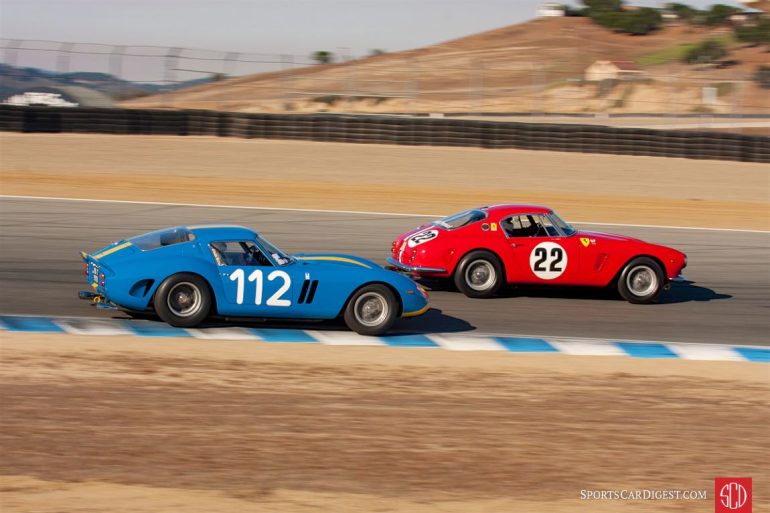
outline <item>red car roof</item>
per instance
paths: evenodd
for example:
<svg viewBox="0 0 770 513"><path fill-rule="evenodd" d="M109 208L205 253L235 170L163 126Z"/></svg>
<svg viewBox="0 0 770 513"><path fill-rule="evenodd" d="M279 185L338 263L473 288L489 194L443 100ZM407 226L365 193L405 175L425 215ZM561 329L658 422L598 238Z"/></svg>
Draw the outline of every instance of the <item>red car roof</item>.
<svg viewBox="0 0 770 513"><path fill-rule="evenodd" d="M521 213L519 214L534 213L550 213L552 209L540 205L520 204L502 204L498 205L494 205L482 208L490 214L503 215Z"/></svg>

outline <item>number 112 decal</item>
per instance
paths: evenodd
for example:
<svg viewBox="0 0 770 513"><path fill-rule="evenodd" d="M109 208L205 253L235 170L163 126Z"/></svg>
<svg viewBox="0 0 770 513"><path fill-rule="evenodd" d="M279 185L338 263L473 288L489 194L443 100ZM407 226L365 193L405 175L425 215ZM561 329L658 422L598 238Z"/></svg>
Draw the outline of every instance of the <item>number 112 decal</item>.
<svg viewBox="0 0 770 513"><path fill-rule="evenodd" d="M260 269L253 270L246 279L243 268L239 268L230 275L230 281L237 281L236 304L243 304L244 298L245 281L255 282L255 298L254 303L261 306L263 298L263 271ZM282 279L283 283L274 294L269 297L266 302L266 306L284 307L288 307L292 304L291 299L286 299L281 297L291 288L291 278L285 271L279 270L275 270L267 275L267 280L272 282L276 279Z"/></svg>

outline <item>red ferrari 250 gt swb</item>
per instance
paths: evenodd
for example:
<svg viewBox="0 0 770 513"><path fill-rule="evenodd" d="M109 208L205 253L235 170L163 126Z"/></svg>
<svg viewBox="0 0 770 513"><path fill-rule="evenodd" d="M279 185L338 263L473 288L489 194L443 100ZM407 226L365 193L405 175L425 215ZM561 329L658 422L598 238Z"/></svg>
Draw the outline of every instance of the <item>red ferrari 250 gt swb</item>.
<svg viewBox="0 0 770 513"><path fill-rule="evenodd" d="M632 303L647 303L655 301L663 289L668 287L671 281L681 279L680 273L687 263L686 255L678 250L620 235L576 230L548 208L534 205L498 205L467 210L419 227L398 237L392 244L392 256L387 260L393 267L419 277L452 278L458 289L470 297L481 298L493 296L504 283L537 285L541 284L608 287L616 286L621 296Z"/></svg>

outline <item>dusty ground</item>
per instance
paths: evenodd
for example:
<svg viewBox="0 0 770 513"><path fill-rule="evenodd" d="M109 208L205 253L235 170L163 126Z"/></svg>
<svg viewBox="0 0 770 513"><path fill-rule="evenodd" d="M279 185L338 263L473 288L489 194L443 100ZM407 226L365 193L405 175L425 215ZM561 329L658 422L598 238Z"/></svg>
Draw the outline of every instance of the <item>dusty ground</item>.
<svg viewBox="0 0 770 513"><path fill-rule="evenodd" d="M770 177L765 164L518 150L488 150L476 148L438 148L199 137L125 136L62 134L27 134L1 133L0 138L0 192L6 194L197 203L443 214L479 205L507 202L543 203L555 209L567 220L769 230L770 226Z"/></svg>
<svg viewBox="0 0 770 513"><path fill-rule="evenodd" d="M627 358L461 353L438 350L294 345L190 340L111 338L3 333L0 380L3 413L0 419L0 503L4 512L167 511L337 511L411 511L415 512L520 511L711 511L715 475L748 475L754 478L755 511L766 511L770 475L766 461L770 415L767 365L730 362L639 361ZM708 489L708 501L586 502L579 499L581 489Z"/></svg>

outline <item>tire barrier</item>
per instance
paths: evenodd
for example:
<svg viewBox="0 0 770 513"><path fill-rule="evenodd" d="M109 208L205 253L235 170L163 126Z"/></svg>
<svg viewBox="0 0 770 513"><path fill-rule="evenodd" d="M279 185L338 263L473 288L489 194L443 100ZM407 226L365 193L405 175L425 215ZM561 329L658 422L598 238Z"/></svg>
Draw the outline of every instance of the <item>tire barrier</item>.
<svg viewBox="0 0 770 513"><path fill-rule="evenodd" d="M366 115L310 114L259 114L188 110L28 107L5 106L0 106L0 131L30 132L200 136L306 140L336 142L439 146L465 146L488 148L503 148L725 160L770 163L770 137L731 133L623 128L594 125L481 121L474 120Z"/></svg>

